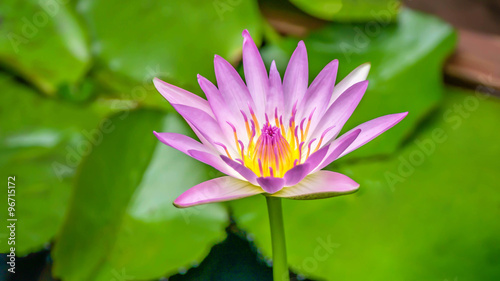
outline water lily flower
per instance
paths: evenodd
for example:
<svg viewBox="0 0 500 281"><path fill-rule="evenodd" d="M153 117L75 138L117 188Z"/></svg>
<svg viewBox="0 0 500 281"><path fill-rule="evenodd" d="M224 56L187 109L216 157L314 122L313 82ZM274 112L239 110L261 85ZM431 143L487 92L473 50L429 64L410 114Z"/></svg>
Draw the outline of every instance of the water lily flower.
<svg viewBox="0 0 500 281"><path fill-rule="evenodd" d="M174 201L174 205L182 208L208 203L232 200L260 194L268 196L295 199L313 199L330 197L355 192L360 185L345 175L331 171L320 170L335 160L362 146L399 122L406 116L407 112L382 116L362 124L338 137L340 131L361 100L368 86L366 79L370 68L370 64L362 64L335 86L338 64L338 59L327 64L309 86L307 49L301 40L290 59L282 80L273 60L268 73L258 50L248 31L243 33L243 65L246 84L231 64L216 54L214 61L217 86L198 74L198 82L208 100L156 78L154 82L157 89L184 118L198 137L198 141L184 135L168 132L154 133L159 140L197 160L211 166L227 175L198 184L185 192Z"/></svg>

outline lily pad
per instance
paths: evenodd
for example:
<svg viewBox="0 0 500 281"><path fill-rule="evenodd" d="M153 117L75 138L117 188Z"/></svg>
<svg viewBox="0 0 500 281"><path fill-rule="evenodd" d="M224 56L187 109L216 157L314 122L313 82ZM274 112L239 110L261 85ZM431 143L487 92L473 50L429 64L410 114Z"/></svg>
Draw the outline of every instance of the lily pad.
<svg viewBox="0 0 500 281"><path fill-rule="evenodd" d="M39 250L53 238L61 225L68 201L71 188L71 180L80 161L93 146L88 136L92 135L100 120L105 113L104 109L97 110L92 106L79 106L42 97L32 89L21 84L9 76L0 73L0 87L2 91L0 98L0 153L0 167L2 178L7 179L8 176L15 176L16 191L15 192L17 225L16 230L16 254L20 256ZM0 194L1 207L4 213L7 209L7 191ZM9 234L4 226L0 231L0 237L2 241ZM6 252L9 247L6 243L0 243L0 252ZM2 219L8 214L2 213Z"/></svg>
<svg viewBox="0 0 500 281"><path fill-rule="evenodd" d="M385 161L367 161L351 165L333 166L329 168L348 175L361 184L360 191L353 195L331 199L308 201L284 200L284 214L289 261L292 269L312 278L324 280L497 280L500 275L500 225L497 220L500 215L500 194L498 190L498 177L500 148L494 140L500 137L493 121L500 119L500 102L493 98L486 99L481 95L454 89L447 89L444 103L407 143L400 151ZM270 237L264 198L250 198L232 202L234 213L238 225L253 235L257 244L268 257L271 252Z"/></svg>
<svg viewBox="0 0 500 281"><path fill-rule="evenodd" d="M196 78L198 73L214 81L213 60L214 54L218 54L234 63L240 61L242 40L241 32L247 28L258 43L262 39L261 20L256 1L249 0L235 1L216 0L212 1L184 1L180 0L166 1L142 1L129 5L117 0L106 1L88 0L79 0L77 8L85 19L93 39L92 49L97 59L95 77L112 91L126 98L137 100L156 107L166 106L150 82L153 77L158 77L165 81L201 94Z"/></svg>
<svg viewBox="0 0 500 281"><path fill-rule="evenodd" d="M400 5L400 1L392 0L322 0L318 1L296 0L290 0L292 3L305 12L313 16L326 20L330 20L346 22L379 21L390 22L396 18Z"/></svg>
<svg viewBox="0 0 500 281"><path fill-rule="evenodd" d="M356 111L345 127L350 129L357 125L382 115L408 111L409 113L405 120L364 147L346 157L363 156L392 153L401 142L441 99L442 93L442 77L441 70L443 62L454 48L456 39L456 34L451 26L434 17L405 9L400 13L397 24L387 24L376 22L361 24L348 24L332 23L322 29L312 33L304 41L308 49L310 79L316 76L330 60L339 59L338 81L358 66L367 62L371 62L371 69L368 78L370 82L368 90ZM298 40L289 38L276 45L266 46L262 51L266 62L270 63L274 58L278 66L283 71L291 54L296 46Z"/></svg>
<svg viewBox="0 0 500 281"><path fill-rule="evenodd" d="M153 135L153 130L187 133L184 123L177 115L167 115L154 111L141 110L128 113L124 119L121 114L109 120L116 128L105 137L101 145L95 148L81 166L67 217L54 249L54 275L66 280L110 280L120 278L127 280L146 280L176 273L201 261L208 253L212 245L224 239L225 235L224 227L229 223L226 209L221 205L216 204L187 209L177 209L172 204L173 200L188 188L209 178L213 172L204 165L175 150L160 143Z"/></svg>
<svg viewBox="0 0 500 281"><path fill-rule="evenodd" d="M33 0L20 1L12 0L3 0L0 4L0 64L12 70L17 74L34 85L41 91L47 94L53 94L60 89L79 82L87 71L91 60L90 52L85 31L75 15L70 1L50 0L41 1Z"/></svg>

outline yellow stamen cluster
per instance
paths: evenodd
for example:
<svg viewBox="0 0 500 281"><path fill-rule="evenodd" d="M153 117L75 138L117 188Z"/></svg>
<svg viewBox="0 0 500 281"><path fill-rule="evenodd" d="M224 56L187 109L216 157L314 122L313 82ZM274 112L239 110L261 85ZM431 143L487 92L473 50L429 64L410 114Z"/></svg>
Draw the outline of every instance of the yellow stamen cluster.
<svg viewBox="0 0 500 281"><path fill-rule="evenodd" d="M246 145L239 139L235 128L232 124L228 123L232 128L234 133L234 140L239 156L235 160L250 169L259 177L283 177L287 171L299 164L301 164L308 158L310 154L318 150L321 144L324 134L319 141L315 148L310 147L317 139L309 140L307 145L305 144L310 128L313 111L308 118L303 118L300 123L296 124L295 116L296 110L294 109L288 124L283 124L283 117L278 115L277 109L275 112L274 120L270 121L267 115L265 123L261 129L257 118L250 108L251 118L247 118L246 114L242 112L249 141ZM227 150L225 149L227 156L232 159Z"/></svg>

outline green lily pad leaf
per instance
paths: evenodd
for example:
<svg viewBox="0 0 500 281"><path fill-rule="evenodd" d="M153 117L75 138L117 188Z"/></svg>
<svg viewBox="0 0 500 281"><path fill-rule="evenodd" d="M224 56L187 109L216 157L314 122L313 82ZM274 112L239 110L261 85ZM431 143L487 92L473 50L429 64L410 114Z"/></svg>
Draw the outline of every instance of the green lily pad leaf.
<svg viewBox="0 0 500 281"><path fill-rule="evenodd" d="M198 73L214 81L213 59L215 53L234 63L240 60L242 40L241 32L247 28L258 43L262 37L261 20L256 1L251 0L233 1L184 1L180 0L168 1L145 1L128 5L118 0L105 1L87 0L79 0L78 7L88 24L93 40L93 50L98 59L95 76L112 91L117 92L124 97L157 107L167 106L150 82L153 77L158 77L165 81L201 94L197 81Z"/></svg>
<svg viewBox="0 0 500 281"><path fill-rule="evenodd" d="M29 0L25 1L3 0L0 4L0 17L1 21L0 36L0 63L15 72L20 76L34 85L41 91L47 94L53 94L62 87L80 82L82 77L88 70L91 58L88 44L85 32L74 13L70 1L50 0L45 1Z"/></svg>
<svg viewBox="0 0 500 281"><path fill-rule="evenodd" d="M171 274L188 267L205 257L213 244L222 240L225 236L224 228L228 222L226 207L215 204L186 209L177 209L172 204L173 200L187 189L207 179L211 171L203 164L159 142L153 134L153 130L186 133L184 121L176 115L164 115L158 112L142 110L128 113L124 118L121 113L109 121L116 127L83 162L76 181L76 186L65 222L54 249L54 274L64 280L111 280L120 276L128 276L127 280L147 280Z"/></svg>
<svg viewBox="0 0 500 281"><path fill-rule="evenodd" d="M329 168L350 176L362 185L356 194L332 199L305 201L284 200L284 214L289 261L291 268L313 279L334 280L496 280L500 274L498 265L500 254L500 225L497 220L500 215L500 194L498 190L498 177L500 148L494 140L500 137L493 120L500 120L500 102L492 98L485 100L484 96L448 88L445 102L426 124L422 126L402 150L385 161L366 161L351 165L345 165ZM233 202L234 214L238 224L253 235L257 244L268 257L271 252L270 237L264 198L250 198Z"/></svg>
<svg viewBox="0 0 500 281"><path fill-rule="evenodd" d="M0 173L5 180L9 176L15 176L16 189L14 198L16 201L15 216L18 220L16 230L16 254L20 256L39 250L55 236L62 223L68 201L71 188L71 184L75 171L81 160L93 147L92 141L98 141L94 136L100 120L106 113L105 108L97 109L90 105L84 107L42 97L32 89L17 82L11 77L0 73L0 87L2 91L0 98ZM1 192L0 198L3 219L7 216L7 192ZM3 226L0 230L0 240L4 241L9 234ZM5 243L0 243L0 252L6 252L10 247Z"/></svg>
<svg viewBox="0 0 500 281"><path fill-rule="evenodd" d="M331 24L313 33L304 40L308 50L310 78L314 78L330 60L339 59L338 81L358 66L367 62L371 62L371 69L368 78L370 82L369 87L363 99L345 128L352 128L357 125L382 115L408 111L409 113L405 120L364 147L346 157L364 156L389 153L394 151L400 143L440 100L442 93L441 69L444 59L454 49L456 34L451 26L434 17L405 9L400 14L397 24L385 24L377 23L373 26L369 24ZM278 45L272 45L263 49L263 55L268 63L275 59L282 72L297 43L297 39L287 39Z"/></svg>
<svg viewBox="0 0 500 281"><path fill-rule="evenodd" d="M293 4L312 16L326 20L331 20L347 22L375 21L382 22L390 22L396 17L400 6L400 1L390 0L365 0L361 1L357 0L322 0L318 1L296 0L290 0Z"/></svg>

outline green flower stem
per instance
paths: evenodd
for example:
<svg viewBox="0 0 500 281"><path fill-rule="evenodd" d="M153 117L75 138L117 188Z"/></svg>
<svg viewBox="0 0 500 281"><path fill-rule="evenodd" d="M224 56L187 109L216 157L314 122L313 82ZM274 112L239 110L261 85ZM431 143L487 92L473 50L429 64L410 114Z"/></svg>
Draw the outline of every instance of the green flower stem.
<svg viewBox="0 0 500 281"><path fill-rule="evenodd" d="M267 196L266 198L268 209L271 233L272 247L273 269L273 281L289 281L289 272L287 262L286 246L283 221L282 208L281 198L271 197Z"/></svg>

